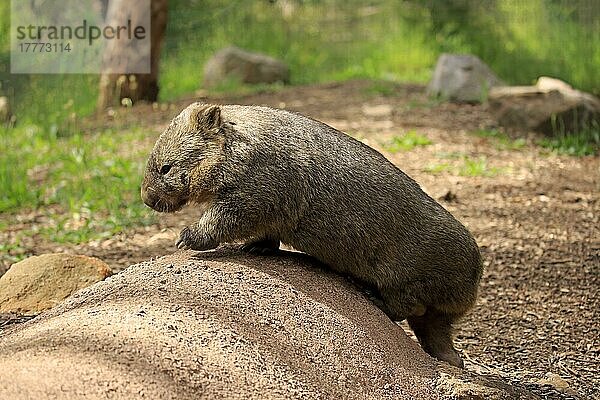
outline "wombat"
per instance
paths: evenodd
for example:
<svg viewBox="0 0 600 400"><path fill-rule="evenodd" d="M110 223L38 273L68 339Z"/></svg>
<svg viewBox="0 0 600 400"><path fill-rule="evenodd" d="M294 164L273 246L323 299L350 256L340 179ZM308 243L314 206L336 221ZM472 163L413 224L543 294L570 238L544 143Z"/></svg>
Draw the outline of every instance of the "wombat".
<svg viewBox="0 0 600 400"><path fill-rule="evenodd" d="M369 287L377 305L394 321L407 320L425 351L438 359L460 367L464 364L452 344L451 325L474 304L482 271L482 262L477 244L466 228L438 203L421 190L419 185L374 149L323 123L295 113L260 106L212 105L194 103L182 111L158 139L148 160L141 191L142 198L146 205L160 212L175 212L188 203L197 203L205 209L199 220L181 231L176 247L201 251L215 248L222 242L245 241L244 250L261 253L277 249L281 242L316 258L339 273L348 275Z"/></svg>

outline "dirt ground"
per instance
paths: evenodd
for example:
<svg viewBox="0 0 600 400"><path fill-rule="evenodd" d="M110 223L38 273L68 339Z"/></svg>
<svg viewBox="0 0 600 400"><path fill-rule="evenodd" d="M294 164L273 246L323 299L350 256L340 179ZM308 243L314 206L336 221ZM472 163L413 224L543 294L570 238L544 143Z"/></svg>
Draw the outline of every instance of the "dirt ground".
<svg viewBox="0 0 600 400"><path fill-rule="evenodd" d="M456 344L466 361L466 368L523 385L548 398L600 398L600 377L600 161L598 157L575 158L555 155L533 144L533 135L529 135L525 146L516 148L494 139L470 134L479 129L494 128L494 122L484 106L444 104L429 101L420 85L399 85L385 95L376 93L371 82L357 82L290 88L281 91L240 97L212 98L206 101L247 104L261 104L298 111L323 121L380 150L403 170L417 180L428 193L448 209L472 231L486 260L478 304L456 328ZM160 216L156 225L125 232L109 239L78 245L55 245L40 237L27 238L26 252L33 254L64 251L99 257L118 271L131 264L173 252L175 240L180 229L195 218L197 211L186 209L176 214ZM147 143L135 144L150 147L158 134L175 114L195 98L156 107L142 105L129 110L119 110L116 117L101 116L85 123L92 129L104 126L146 125L149 132ZM409 151L389 152L386 145L392 138L410 131L427 136L432 143ZM42 222L44 209L17 216L10 230L0 233L0 240L8 240L21 229ZM485 160L481 176L468 176L460 171L469 160ZM6 257L2 257L1 273L8 267ZM563 387L561 394L555 387Z"/></svg>

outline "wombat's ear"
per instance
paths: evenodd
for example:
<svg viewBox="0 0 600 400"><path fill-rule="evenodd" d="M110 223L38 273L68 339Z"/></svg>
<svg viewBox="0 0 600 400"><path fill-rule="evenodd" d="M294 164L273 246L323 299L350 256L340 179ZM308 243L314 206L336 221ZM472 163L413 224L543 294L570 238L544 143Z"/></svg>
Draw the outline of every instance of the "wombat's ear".
<svg viewBox="0 0 600 400"><path fill-rule="evenodd" d="M215 105L210 105L212 106L202 107L195 110L191 113L191 123L194 127L208 130L220 127L222 122L221 119L221 111L219 107Z"/></svg>

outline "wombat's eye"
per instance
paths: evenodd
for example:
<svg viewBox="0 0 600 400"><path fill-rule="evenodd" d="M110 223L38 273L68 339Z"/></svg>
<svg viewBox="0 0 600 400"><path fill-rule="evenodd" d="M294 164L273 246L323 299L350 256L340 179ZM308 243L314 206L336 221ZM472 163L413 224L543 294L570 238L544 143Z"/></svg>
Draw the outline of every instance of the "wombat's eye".
<svg viewBox="0 0 600 400"><path fill-rule="evenodd" d="M163 175L167 174L170 170L171 169L171 165L166 164L161 167L159 172Z"/></svg>

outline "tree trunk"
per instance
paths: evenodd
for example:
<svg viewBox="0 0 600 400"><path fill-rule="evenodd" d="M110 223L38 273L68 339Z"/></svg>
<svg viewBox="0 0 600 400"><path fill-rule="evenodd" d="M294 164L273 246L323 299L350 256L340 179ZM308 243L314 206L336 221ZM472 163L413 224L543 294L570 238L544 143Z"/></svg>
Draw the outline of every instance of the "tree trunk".
<svg viewBox="0 0 600 400"><path fill-rule="evenodd" d="M100 112L109 107L121 105L124 99L129 99L128 103L134 104L139 101L147 101L152 102L157 100L159 91L158 82L160 51L164 36L167 18L168 0L151 0L150 19L151 28L150 39L150 73L135 73L127 74L110 72L111 67L115 68L125 62L132 64L131 59L136 57L135 50L128 46L128 42L123 40L112 40L108 42L104 58L104 64L107 68L101 77L97 107ZM144 12L135 1L127 0L109 0L106 23L113 26L122 25L131 19L132 26L143 25ZM143 57L143 54L138 54L137 57Z"/></svg>

